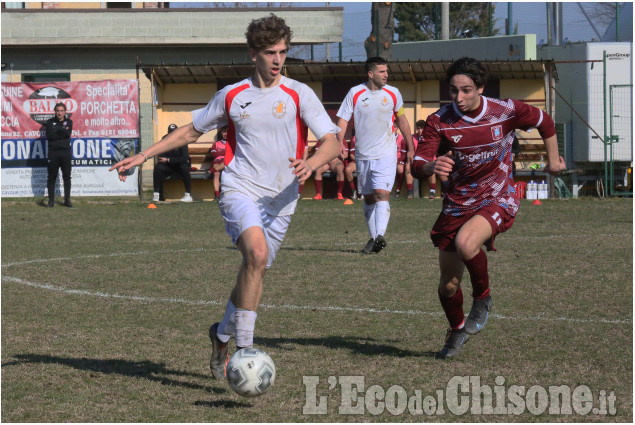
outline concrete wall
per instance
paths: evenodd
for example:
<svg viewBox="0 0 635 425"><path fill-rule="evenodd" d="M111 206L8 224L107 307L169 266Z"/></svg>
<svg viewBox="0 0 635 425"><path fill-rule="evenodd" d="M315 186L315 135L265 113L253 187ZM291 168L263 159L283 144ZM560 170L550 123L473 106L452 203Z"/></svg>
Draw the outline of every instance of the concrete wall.
<svg viewBox="0 0 635 425"><path fill-rule="evenodd" d="M520 35L497 37L487 37L467 39L438 40L414 42L394 43L392 47L392 54L393 60L446 60L451 61L464 56L473 57L482 60L536 60L536 38L535 34Z"/></svg>
<svg viewBox="0 0 635 425"><path fill-rule="evenodd" d="M285 20L294 32L293 42L297 44L335 42L341 41L343 32L343 12L341 8L321 9L275 9L265 10L236 8L232 9L130 9L125 11L104 9L69 10L59 9L11 11L1 13L2 28L1 33L3 46L37 45L116 45L120 46L143 45L224 45L228 44L245 45L245 30L251 21L274 12Z"/></svg>

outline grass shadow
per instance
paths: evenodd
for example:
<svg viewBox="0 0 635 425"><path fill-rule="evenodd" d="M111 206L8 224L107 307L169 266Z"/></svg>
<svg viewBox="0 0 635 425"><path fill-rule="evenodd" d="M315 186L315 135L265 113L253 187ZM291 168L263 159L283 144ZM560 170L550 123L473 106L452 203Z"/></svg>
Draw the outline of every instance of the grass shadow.
<svg viewBox="0 0 635 425"><path fill-rule="evenodd" d="M436 358L438 354L437 352L424 351L422 352L403 349L393 346L375 342L377 341L371 338L329 336L322 338L272 338L254 337L254 343L259 346L268 347L284 350L289 350L288 344L294 344L304 346L309 346L324 347L334 349L347 349L351 350L353 354L357 354L369 356L376 356L381 355L399 357L427 357Z"/></svg>
<svg viewBox="0 0 635 425"><path fill-rule="evenodd" d="M115 374L157 382L163 385L178 386L198 390L202 390L214 393L226 393L228 390L181 381L164 375L176 377L189 377L201 379L212 379L207 375L197 374L165 368L165 364L148 361L133 361L117 359L98 359L65 357L36 354L18 354L13 357L18 360L1 364L3 369L8 366L22 365L31 363L42 364L55 364L62 365L85 371L89 371L106 374Z"/></svg>

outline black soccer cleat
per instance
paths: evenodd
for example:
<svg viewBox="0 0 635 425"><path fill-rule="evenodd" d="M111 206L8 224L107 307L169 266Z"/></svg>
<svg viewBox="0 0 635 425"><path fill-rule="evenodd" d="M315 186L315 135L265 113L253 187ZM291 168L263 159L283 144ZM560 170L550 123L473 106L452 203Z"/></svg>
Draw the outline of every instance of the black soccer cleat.
<svg viewBox="0 0 635 425"><path fill-rule="evenodd" d="M469 336L464 328L458 330L454 330L450 328L446 335L446 341L444 346L440 353L440 357L444 359L449 359L457 356L460 352L465 342L468 340Z"/></svg>
<svg viewBox="0 0 635 425"><path fill-rule="evenodd" d="M471 310L466 320L464 328L469 335L474 335L480 332L486 325L491 308L492 300L490 295L480 300L474 300Z"/></svg>
<svg viewBox="0 0 635 425"><path fill-rule="evenodd" d="M377 252L376 250L375 252L375 240L372 238L370 238L368 242L361 252L365 254L371 254Z"/></svg>
<svg viewBox="0 0 635 425"><path fill-rule="evenodd" d="M375 240L374 243L374 252L377 253L387 246L387 243L383 235L378 235Z"/></svg>

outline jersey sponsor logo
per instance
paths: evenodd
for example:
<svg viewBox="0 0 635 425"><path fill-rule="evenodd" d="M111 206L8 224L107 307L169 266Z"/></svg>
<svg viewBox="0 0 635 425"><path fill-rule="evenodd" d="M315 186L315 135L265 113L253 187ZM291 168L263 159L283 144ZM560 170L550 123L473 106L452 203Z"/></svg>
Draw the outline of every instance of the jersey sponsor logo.
<svg viewBox="0 0 635 425"><path fill-rule="evenodd" d="M286 106L283 101L277 100L279 101L274 102L272 109L272 115L277 119L282 119L286 114Z"/></svg>
<svg viewBox="0 0 635 425"><path fill-rule="evenodd" d="M495 153L490 151L484 151L486 152L481 152L477 154L463 154L459 152L456 153L457 157L462 161L469 163L475 163L473 162L481 163L485 162L489 160L494 157L495 157Z"/></svg>
<svg viewBox="0 0 635 425"><path fill-rule="evenodd" d="M451 136L454 143L460 143L458 142L462 139L462 135L457 135L455 136Z"/></svg>
<svg viewBox="0 0 635 425"><path fill-rule="evenodd" d="M503 132L502 125L491 126L491 131L493 140L496 141L501 140L503 137Z"/></svg>

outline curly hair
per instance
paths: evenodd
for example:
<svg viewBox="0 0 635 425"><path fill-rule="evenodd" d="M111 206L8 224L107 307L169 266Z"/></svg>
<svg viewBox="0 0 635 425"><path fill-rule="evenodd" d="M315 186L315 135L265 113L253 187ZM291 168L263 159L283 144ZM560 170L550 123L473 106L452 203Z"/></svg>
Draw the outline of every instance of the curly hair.
<svg viewBox="0 0 635 425"><path fill-rule="evenodd" d="M465 75L471 78L478 89L485 86L487 79L487 75L485 67L476 59L468 57L462 57L451 64L446 73L446 82L450 82L451 78L456 75Z"/></svg>
<svg viewBox="0 0 635 425"><path fill-rule="evenodd" d="M288 47L294 32L286 25L285 20L271 13L270 15L262 18L253 20L249 25L245 34L247 41L248 47L256 50L260 50L283 41Z"/></svg>

